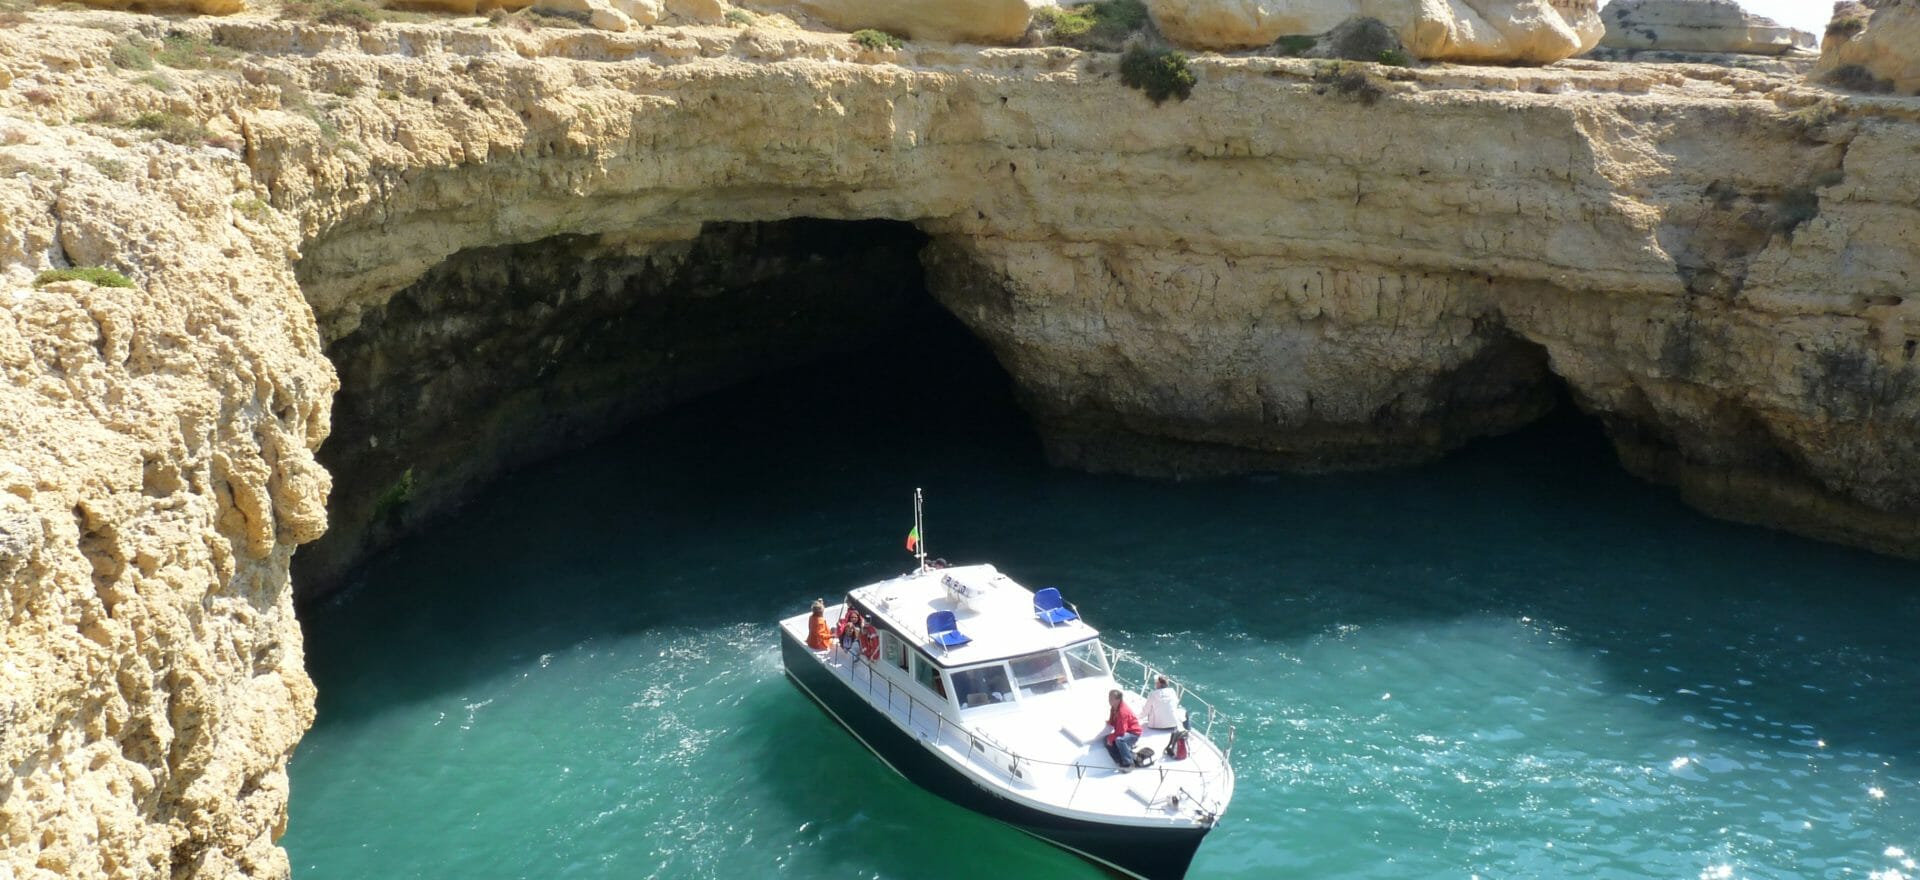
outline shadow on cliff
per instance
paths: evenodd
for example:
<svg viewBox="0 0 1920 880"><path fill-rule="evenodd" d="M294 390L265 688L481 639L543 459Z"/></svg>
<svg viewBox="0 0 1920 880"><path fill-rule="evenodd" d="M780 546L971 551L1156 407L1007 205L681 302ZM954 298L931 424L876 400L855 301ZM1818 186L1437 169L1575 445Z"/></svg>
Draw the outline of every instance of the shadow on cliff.
<svg viewBox="0 0 1920 880"><path fill-rule="evenodd" d="M1048 470L997 364L955 323L934 333L714 397L640 424L621 437L509 477L463 514L376 561L344 597L305 614L310 667L320 690L320 725L340 723L507 673L551 651L605 635L768 622L853 585L905 570L911 488L929 490L927 538L934 553L960 561L991 560L1032 586L1058 584L1120 642L1152 654L1155 639L1250 640L1287 649L1347 628L1491 618L1540 621L1597 662L1615 690L1644 695L1672 718L1723 717L1733 730L1771 736L1752 717L1816 726L1832 746L1920 757L1920 731L1886 725L1877 705L1920 687L1920 570L1914 564L1705 518L1621 471L1598 427L1565 404L1535 427L1477 444L1436 465L1382 473L1320 478L1272 477L1178 484ZM1756 682L1731 706L1698 686ZM1676 642L1691 645L1685 665L1670 661Z"/></svg>

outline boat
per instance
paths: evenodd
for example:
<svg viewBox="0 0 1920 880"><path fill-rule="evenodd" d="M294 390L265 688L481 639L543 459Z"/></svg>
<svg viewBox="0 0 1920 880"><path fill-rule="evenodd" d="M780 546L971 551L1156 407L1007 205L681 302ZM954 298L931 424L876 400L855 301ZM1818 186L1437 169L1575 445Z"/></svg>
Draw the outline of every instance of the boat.
<svg viewBox="0 0 1920 880"><path fill-rule="evenodd" d="M1182 879L1204 837L1219 823L1233 794L1232 723L1198 695L1134 654L1108 644L1055 589L1030 590L990 564L946 565L927 556L916 489L914 525L907 542L919 565L911 572L853 589L840 604L817 603L827 621L854 621L848 636L819 651L808 646L812 611L780 620L783 662L788 679L888 767L911 782L959 806L976 811L1126 876L1150 880ZM1165 722L1139 713L1164 675L1182 707L1173 728L1145 728L1136 746L1154 753L1150 766L1120 768L1104 743L1109 692L1118 689L1143 721Z"/></svg>

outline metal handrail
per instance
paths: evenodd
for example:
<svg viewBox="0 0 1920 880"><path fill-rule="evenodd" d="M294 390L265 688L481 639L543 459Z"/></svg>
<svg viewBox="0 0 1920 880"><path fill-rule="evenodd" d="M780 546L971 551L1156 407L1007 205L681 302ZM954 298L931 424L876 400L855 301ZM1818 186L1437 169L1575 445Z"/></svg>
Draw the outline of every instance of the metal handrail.
<svg viewBox="0 0 1920 880"><path fill-rule="evenodd" d="M1067 805L1071 806L1088 771L1108 768L1075 762L1048 761L1024 756L982 734L958 726L936 707L923 701L909 689L897 686L891 675L875 675L877 664L855 653L851 658L854 664L849 673L850 680L857 685L856 674L863 666L866 670L867 690L869 697L878 696L875 677L886 684L886 709L890 715L894 713L896 695L907 699L906 720L910 726L914 721L916 708L932 713L936 721L933 737L963 749L971 760L974 752L1003 757L1004 763L995 762L989 757L984 763L1008 776L1009 780L1025 780L1024 767L1058 767L1072 770L1076 777L1074 789L1068 794ZM1159 775L1160 785L1150 802L1156 802L1160 791L1165 789L1169 776L1195 777L1205 784L1230 774L1231 741L1225 749L1221 749L1223 765L1218 771L1209 771L1170 767L1163 762L1156 763L1153 768ZM1183 786L1177 789L1203 808L1206 815L1216 815L1222 811L1218 802L1203 803ZM1195 697L1209 709L1208 731L1217 715L1210 703ZM949 727L965 740L951 740L946 736ZM1125 654L1131 661L1146 665L1132 654ZM1203 730L1203 735L1211 742L1211 736Z"/></svg>
<svg viewBox="0 0 1920 880"><path fill-rule="evenodd" d="M1110 671L1116 682L1121 680L1119 666L1122 661L1139 667L1141 671L1141 685L1137 692L1144 695L1150 692L1152 683L1157 676L1165 675L1174 684L1183 704L1189 699L1203 706L1206 711L1205 720L1200 724L1202 735L1209 740L1213 739L1213 728L1216 722L1225 723L1228 729L1228 743L1222 753L1230 760L1235 727L1226 715L1218 711L1215 705L1189 689L1176 678L1167 674L1140 657L1124 649L1107 645L1103 641L1102 646L1107 653ZM1188 717L1193 717L1189 710Z"/></svg>

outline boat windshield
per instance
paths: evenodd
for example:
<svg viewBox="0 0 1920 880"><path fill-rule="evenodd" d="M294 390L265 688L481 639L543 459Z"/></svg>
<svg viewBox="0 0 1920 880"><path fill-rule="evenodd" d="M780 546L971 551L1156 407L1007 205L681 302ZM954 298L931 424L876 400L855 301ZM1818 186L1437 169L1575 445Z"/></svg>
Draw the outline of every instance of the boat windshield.
<svg viewBox="0 0 1920 880"><path fill-rule="evenodd" d="M1065 687L1068 680L1059 650L1048 650L1015 658L1010 661L1015 683L1023 695L1030 696L1051 692Z"/></svg>
<svg viewBox="0 0 1920 880"><path fill-rule="evenodd" d="M1071 646L1064 651L1067 664L1075 680L1104 677L1109 675L1109 669L1099 641L1094 639Z"/></svg>
<svg viewBox="0 0 1920 880"><path fill-rule="evenodd" d="M997 663L993 665L955 671L951 673L957 700L964 709L1011 701L1013 694L1005 667Z"/></svg>

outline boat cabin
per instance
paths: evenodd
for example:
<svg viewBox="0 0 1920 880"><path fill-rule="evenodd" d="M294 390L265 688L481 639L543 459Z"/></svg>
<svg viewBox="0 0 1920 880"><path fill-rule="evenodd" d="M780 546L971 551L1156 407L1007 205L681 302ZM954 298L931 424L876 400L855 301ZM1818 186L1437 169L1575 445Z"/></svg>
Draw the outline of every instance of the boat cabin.
<svg viewBox="0 0 1920 880"><path fill-rule="evenodd" d="M1058 601L1043 601L1063 609L1052 614L1037 608L1034 593L986 564L920 571L849 592L847 601L879 630L876 665L896 669L922 686L930 699L969 716L1071 690L1077 682L1099 679L1103 689L1111 686L1111 672L1097 632Z"/></svg>

